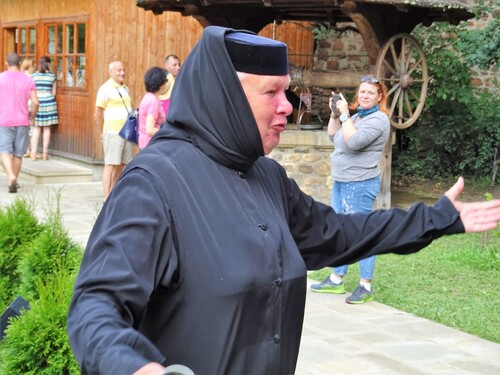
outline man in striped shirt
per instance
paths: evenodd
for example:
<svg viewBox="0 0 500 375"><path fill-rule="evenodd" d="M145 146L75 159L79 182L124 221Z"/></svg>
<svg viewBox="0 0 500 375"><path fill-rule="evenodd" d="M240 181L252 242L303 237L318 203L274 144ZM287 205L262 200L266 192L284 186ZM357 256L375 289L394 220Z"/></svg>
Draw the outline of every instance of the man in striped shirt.
<svg viewBox="0 0 500 375"><path fill-rule="evenodd" d="M104 149L104 168L102 173L102 177L104 200L108 197L123 169L132 159L133 155L133 145L121 138L118 134L132 108L131 97L128 88L124 85L125 73L125 69L123 63L119 61L114 61L109 64L109 71L110 79L103 84L99 89L97 94L95 111L94 116L96 125L103 128L102 140Z"/></svg>

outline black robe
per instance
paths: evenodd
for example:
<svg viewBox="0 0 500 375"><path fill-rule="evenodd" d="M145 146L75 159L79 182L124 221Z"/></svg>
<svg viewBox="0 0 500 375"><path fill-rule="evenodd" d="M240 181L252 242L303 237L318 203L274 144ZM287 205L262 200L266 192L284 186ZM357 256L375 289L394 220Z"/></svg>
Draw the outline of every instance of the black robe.
<svg viewBox="0 0 500 375"><path fill-rule="evenodd" d="M77 280L68 318L68 327L71 344L84 374L130 374L152 360L166 365L176 363L187 365L197 374L291 374L295 371L303 321L307 270L355 262L367 256L391 252L405 254L417 251L441 235L464 232L458 213L445 197L432 208L418 203L407 212L400 209L342 216L303 193L278 163L264 156L260 137L249 106L228 56L223 41L225 29L209 26L186 61L176 81L166 125L153 139L152 143L129 164L100 213L90 237Z"/></svg>

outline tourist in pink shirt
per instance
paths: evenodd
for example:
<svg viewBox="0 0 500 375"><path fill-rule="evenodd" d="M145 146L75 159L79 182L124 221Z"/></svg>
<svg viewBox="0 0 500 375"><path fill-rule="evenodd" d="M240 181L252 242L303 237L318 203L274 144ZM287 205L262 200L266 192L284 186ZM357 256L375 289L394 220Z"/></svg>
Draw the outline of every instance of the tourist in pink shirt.
<svg viewBox="0 0 500 375"><path fill-rule="evenodd" d="M139 108L138 141L138 145L141 150L146 147L152 137L160 128L160 127L165 121L166 116L159 96L167 91L169 87L169 84L166 77L166 72L164 69L157 67L151 67L146 73L144 77L145 88L147 92L142 99Z"/></svg>
<svg viewBox="0 0 500 375"><path fill-rule="evenodd" d="M15 53L10 53L7 57L6 62L7 70L0 74L0 114L0 153L1 161L8 179L8 191L11 193L16 193L19 186L17 180L22 164L22 158L26 150L29 138L29 133L30 125L34 125L34 119L38 109L39 103L36 91L36 87L32 78L20 71L20 57ZM28 100L31 100L31 113L28 105Z"/></svg>

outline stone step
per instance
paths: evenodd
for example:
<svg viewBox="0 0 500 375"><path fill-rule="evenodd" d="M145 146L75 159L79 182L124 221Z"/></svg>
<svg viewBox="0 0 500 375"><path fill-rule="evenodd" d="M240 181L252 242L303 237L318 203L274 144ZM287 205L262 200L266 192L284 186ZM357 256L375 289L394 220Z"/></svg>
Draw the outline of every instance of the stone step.
<svg viewBox="0 0 500 375"><path fill-rule="evenodd" d="M23 158L23 161L19 178L22 180L29 181L38 184L76 183L85 182L94 182L92 169L80 166L70 163L54 159L44 160L41 159L33 160L29 158Z"/></svg>

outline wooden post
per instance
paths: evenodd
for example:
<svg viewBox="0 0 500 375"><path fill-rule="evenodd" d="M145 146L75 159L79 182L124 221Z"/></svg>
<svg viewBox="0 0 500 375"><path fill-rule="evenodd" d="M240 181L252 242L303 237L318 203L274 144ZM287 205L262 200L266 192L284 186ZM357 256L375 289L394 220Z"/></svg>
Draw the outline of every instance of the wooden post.
<svg viewBox="0 0 500 375"><path fill-rule="evenodd" d="M353 1L344 1L341 7L343 12L351 18L351 19L356 25L363 40L364 45L367 50L372 70L375 67L382 44L377 35L373 27L373 22L360 12L357 4ZM376 16L373 14L372 18Z"/></svg>
<svg viewBox="0 0 500 375"><path fill-rule="evenodd" d="M382 172L381 177L381 187L374 206L374 209L389 209L391 206L391 178L392 156L392 145L394 144L395 132L391 127L390 135L388 141L387 141L379 163L379 167Z"/></svg>

